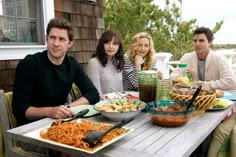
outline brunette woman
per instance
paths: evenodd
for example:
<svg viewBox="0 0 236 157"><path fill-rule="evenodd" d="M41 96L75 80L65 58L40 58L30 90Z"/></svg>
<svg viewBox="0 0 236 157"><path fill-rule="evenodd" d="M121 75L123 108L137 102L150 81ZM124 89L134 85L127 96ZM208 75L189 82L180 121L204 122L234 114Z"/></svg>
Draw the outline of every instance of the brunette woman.
<svg viewBox="0 0 236 157"><path fill-rule="evenodd" d="M112 30L108 30L104 32L99 40L96 51L97 52L93 55L88 64L87 73L89 77L90 78L97 89L102 99L103 95L108 93L113 92L111 88L112 88L118 91L123 91L122 78L122 72L124 64L124 54L121 35L118 31Z"/></svg>

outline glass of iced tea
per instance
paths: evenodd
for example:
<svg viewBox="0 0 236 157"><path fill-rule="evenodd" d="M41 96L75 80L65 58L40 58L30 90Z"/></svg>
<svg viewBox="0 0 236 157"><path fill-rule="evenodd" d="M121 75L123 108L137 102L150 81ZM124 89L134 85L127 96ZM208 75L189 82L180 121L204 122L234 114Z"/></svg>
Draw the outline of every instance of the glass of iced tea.
<svg viewBox="0 0 236 157"><path fill-rule="evenodd" d="M157 82L158 78L157 75L157 71L151 70L144 70L146 71L142 71L138 72L138 76L139 90L139 99L142 101L147 102L145 103L151 102L156 100L157 88Z"/></svg>

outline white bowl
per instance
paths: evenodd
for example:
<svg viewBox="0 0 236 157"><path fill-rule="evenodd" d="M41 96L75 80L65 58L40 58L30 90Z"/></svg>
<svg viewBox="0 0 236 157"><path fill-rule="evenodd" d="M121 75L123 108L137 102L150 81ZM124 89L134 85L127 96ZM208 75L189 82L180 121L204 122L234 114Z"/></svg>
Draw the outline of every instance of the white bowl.
<svg viewBox="0 0 236 157"><path fill-rule="evenodd" d="M145 107L145 103L137 99L113 99L111 100L107 100L101 101L94 105L94 109L98 111L105 117L111 120L116 121L121 121L122 119L126 119L134 117L138 115ZM122 108L121 108L114 110L109 108L108 106L112 107L111 106L111 104L113 104L112 106L123 107L126 105L116 105L116 103L125 104L129 101L133 104L131 110L127 109L125 110ZM128 106L127 104L126 107Z"/></svg>

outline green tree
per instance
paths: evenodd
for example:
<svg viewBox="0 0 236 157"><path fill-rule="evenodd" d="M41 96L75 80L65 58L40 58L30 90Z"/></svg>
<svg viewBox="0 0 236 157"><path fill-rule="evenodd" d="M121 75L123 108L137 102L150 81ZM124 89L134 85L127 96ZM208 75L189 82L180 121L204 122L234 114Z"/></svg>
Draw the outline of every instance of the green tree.
<svg viewBox="0 0 236 157"><path fill-rule="evenodd" d="M104 16L105 26L106 29L116 29L121 33L124 40L125 49L126 49L132 37L137 33L143 31L150 33L153 38L155 44L155 48L157 52L171 52L173 55L172 60L179 60L184 53L193 51L192 39L193 35L193 31L197 26L197 19L192 19L188 21L182 21L181 18L181 8L180 8L182 1L180 0L178 4L174 3L170 4L169 0L166 0L164 9L153 3L153 0L106 0L105 5L105 12ZM213 32L217 32L220 28L224 21L220 21L213 29Z"/></svg>

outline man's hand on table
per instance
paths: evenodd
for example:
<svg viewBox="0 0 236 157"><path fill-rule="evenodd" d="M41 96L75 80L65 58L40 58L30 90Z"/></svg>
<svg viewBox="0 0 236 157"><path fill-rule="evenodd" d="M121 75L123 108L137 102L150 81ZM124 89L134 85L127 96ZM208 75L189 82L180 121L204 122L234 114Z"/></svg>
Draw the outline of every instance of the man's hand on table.
<svg viewBox="0 0 236 157"><path fill-rule="evenodd" d="M25 117L30 120L38 120L44 118L52 118L56 119L65 118L71 117L75 115L71 109L64 105L59 105L61 106L51 107L35 107L31 106L27 109L25 113Z"/></svg>
<svg viewBox="0 0 236 157"><path fill-rule="evenodd" d="M74 114L71 109L64 105L62 105L55 107L51 107L51 109L49 111L49 116L47 116L51 118L58 119L65 118L74 116Z"/></svg>

